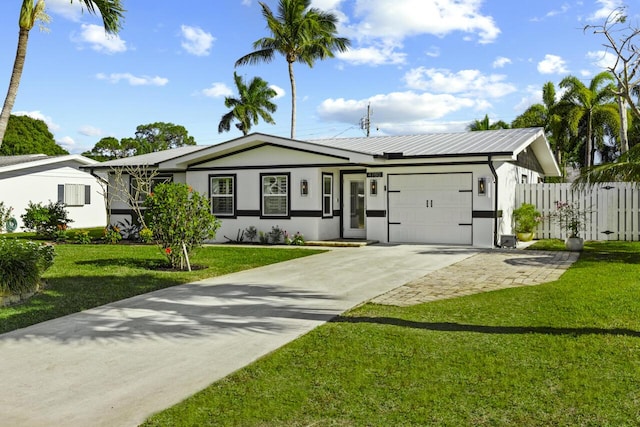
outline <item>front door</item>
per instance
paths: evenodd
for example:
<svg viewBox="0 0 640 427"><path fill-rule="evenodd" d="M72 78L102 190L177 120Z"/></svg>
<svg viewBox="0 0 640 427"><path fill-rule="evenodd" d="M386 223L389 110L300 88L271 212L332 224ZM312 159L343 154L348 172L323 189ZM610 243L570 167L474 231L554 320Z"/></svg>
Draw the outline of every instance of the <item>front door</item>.
<svg viewBox="0 0 640 427"><path fill-rule="evenodd" d="M362 239L366 238L366 232L365 228L366 220L365 214L366 210L365 183L365 179L366 175L362 174L358 174L348 175L344 175L343 188L343 237L347 238Z"/></svg>

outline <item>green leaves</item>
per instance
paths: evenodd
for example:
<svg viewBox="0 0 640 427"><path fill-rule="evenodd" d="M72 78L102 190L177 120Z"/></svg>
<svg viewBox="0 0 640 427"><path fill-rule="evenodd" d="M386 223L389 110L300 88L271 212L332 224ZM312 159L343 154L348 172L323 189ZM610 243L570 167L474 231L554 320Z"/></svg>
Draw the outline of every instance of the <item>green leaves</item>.
<svg viewBox="0 0 640 427"><path fill-rule="evenodd" d="M144 202L146 224L152 230L154 238L167 258L172 268L183 270L189 266L189 255L194 248L201 246L206 240L213 239L220 224L219 220L211 213L209 203L206 197L195 191L188 185L176 183L158 184Z"/></svg>

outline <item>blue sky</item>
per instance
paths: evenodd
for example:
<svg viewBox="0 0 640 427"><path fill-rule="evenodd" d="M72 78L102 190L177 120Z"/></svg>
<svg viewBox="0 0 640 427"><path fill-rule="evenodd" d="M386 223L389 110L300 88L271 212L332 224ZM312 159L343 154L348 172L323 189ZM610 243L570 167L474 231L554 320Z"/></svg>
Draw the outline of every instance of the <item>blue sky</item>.
<svg viewBox="0 0 640 427"><path fill-rule="evenodd" d="M311 139L341 136L365 136L358 123L371 104L371 136L461 131L471 122L488 114L492 121L503 120L509 122L541 98L541 88L547 80L557 84L569 73L588 82L606 62L603 36L582 32L585 25L601 24L613 9L626 3L620 0L313 0L313 6L336 13L340 20L340 35L351 38L351 51L308 67L295 63L298 96L297 139ZM234 62L252 50L252 42L268 34L256 0L188 0L184 2L149 0L123 0L127 15L118 37L106 37L100 19L80 10L77 1L71 6L68 0L46 0L51 21L46 32L32 30L26 64L14 110L15 114L28 114L46 121L57 142L75 154L89 149L104 136L133 137L138 125L161 121L183 125L201 146L220 142L242 135L232 126L231 132L218 134L217 125L225 112L224 97L236 94L233 82ZM276 125L258 124L253 131L288 137L290 124L290 86L285 59L278 57L272 63L235 68L247 80L259 75L278 91ZM0 92L5 95L15 54L20 0L11 0L0 5ZM627 0L630 23L638 24L640 8L636 1ZM277 0L265 0L276 12Z"/></svg>

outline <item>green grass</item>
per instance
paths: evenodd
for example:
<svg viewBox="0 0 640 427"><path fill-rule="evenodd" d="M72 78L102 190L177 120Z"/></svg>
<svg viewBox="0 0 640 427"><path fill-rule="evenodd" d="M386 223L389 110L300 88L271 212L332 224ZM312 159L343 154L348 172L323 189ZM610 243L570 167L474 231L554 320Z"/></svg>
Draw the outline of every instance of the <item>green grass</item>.
<svg viewBox="0 0 640 427"><path fill-rule="evenodd" d="M150 418L144 426L567 426L640 426L640 244L620 242L603 243L589 242L579 261L557 281L537 286L509 289L404 308L368 304L355 309L213 385L181 403Z"/></svg>
<svg viewBox="0 0 640 427"><path fill-rule="evenodd" d="M318 253L323 251L300 248L275 248L224 246L204 247L197 250L191 260L191 264L208 267L190 272L163 271L156 269L166 260L157 247L152 245L130 245L126 244L110 245L82 245L67 244L56 246L56 256L54 264L43 276L46 286L43 291L22 304L0 308L0 333L6 332L140 294L180 284Z"/></svg>

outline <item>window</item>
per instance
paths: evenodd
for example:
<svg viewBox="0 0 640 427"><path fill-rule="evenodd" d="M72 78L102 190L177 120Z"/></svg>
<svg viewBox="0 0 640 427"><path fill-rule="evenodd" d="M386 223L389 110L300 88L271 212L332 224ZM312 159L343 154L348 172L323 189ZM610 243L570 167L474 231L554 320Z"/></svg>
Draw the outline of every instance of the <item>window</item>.
<svg viewBox="0 0 640 427"><path fill-rule="evenodd" d="M173 181L173 176L169 175L158 175L150 178L149 177L131 176L130 175L131 196L138 200L139 204L140 203L144 202L148 194L152 193L156 185L163 183L168 183Z"/></svg>
<svg viewBox="0 0 640 427"><path fill-rule="evenodd" d="M217 216L235 216L235 176L228 175L230 176L210 176L210 192L212 213Z"/></svg>
<svg viewBox="0 0 640 427"><path fill-rule="evenodd" d="M262 207L261 214L262 216L285 217L289 217L289 174L269 175L261 175L262 189Z"/></svg>
<svg viewBox="0 0 640 427"><path fill-rule="evenodd" d="M58 187L58 201L63 203L68 206L82 206L90 203L91 187L90 185L78 184L60 184Z"/></svg>
<svg viewBox="0 0 640 427"><path fill-rule="evenodd" d="M332 203L333 199L333 174L323 174L322 197L323 197L322 201L323 211L323 217L331 217L333 212L333 207Z"/></svg>

